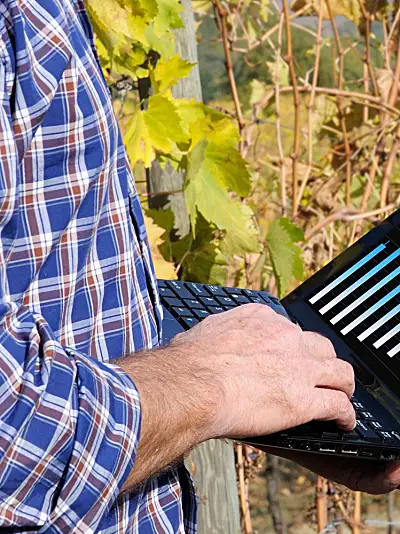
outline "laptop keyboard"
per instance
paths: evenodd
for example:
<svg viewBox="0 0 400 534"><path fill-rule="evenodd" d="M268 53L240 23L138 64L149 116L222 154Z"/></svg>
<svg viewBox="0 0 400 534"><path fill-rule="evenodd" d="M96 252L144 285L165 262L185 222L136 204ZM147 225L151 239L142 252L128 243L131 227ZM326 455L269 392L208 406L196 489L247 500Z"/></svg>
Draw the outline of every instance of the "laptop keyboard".
<svg viewBox="0 0 400 534"><path fill-rule="evenodd" d="M389 448L386 453L387 459L395 459L400 458L400 433L373 413L373 409L354 395L352 402L357 418L356 428L351 432L343 432L332 422L312 422L275 435L286 445L306 450L313 450L326 453L334 453L339 452L344 455L359 455L367 457L376 457L376 451L367 447L362 447L363 443L373 443ZM210 315L220 313L248 303L257 303L269 306L282 315L289 318L285 310L277 298L265 291L261 291L187 282L158 280L158 286L162 304L180 324L186 331ZM383 448L379 454L383 455Z"/></svg>
<svg viewBox="0 0 400 534"><path fill-rule="evenodd" d="M190 328L211 314L215 314L220 313L244 304L253 303L257 303L270 306L278 313L288 317L286 312L277 298L265 291L259 291L188 282L158 280L158 286L162 304L179 322L186 329Z"/></svg>

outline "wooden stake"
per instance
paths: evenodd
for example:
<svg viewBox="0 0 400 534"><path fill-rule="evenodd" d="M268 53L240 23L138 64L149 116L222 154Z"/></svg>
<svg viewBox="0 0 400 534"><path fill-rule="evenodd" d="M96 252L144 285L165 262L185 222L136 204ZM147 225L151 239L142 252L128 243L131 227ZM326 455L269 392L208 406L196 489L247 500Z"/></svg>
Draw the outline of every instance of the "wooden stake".
<svg viewBox="0 0 400 534"><path fill-rule="evenodd" d="M317 524L318 532L322 531L326 528L328 520L327 499L327 480L320 476L319 475L317 479L316 492L316 498L317 520Z"/></svg>
<svg viewBox="0 0 400 534"><path fill-rule="evenodd" d="M361 512L361 493L357 491L355 492L354 493L354 508L353 519L352 534L360 534Z"/></svg>

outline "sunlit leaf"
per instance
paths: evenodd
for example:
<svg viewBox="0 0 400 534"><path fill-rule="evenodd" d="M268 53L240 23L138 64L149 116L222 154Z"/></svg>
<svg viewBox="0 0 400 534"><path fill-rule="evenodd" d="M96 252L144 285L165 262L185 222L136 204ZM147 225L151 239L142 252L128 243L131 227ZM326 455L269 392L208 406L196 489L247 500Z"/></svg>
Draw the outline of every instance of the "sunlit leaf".
<svg viewBox="0 0 400 534"><path fill-rule="evenodd" d="M161 227L155 223L153 217L156 218L155 210L151 210L144 215L147 234L152 254L156 275L159 279L176 279L177 277L173 262L167 262L163 257L160 251L160 247L164 243L164 239L168 236L164 227ZM173 215L167 211L161 210L156 210L164 213L157 214L158 217L162 216L169 220L172 216L172 225L173 223Z"/></svg>
<svg viewBox="0 0 400 534"><path fill-rule="evenodd" d="M305 239L302 231L287 218L280 218L274 220L270 225L266 239L271 261L277 284L279 296L282 297L285 293L290 283L294 280L302 280L304 276L304 267L300 247L294 244Z"/></svg>
<svg viewBox="0 0 400 534"><path fill-rule="evenodd" d="M227 232L235 232L237 250L248 251L257 250L258 244L255 239L247 233L248 224L240 203L231 199L221 177L218 178L218 165L215 161L213 149L209 152L209 141L203 140L190 153L188 157L187 174L185 188L185 198L194 233L196 228L197 212L201 213L206 220L212 223L218 228Z"/></svg>
<svg viewBox="0 0 400 534"><path fill-rule="evenodd" d="M189 75L193 67L194 66L187 61L182 59L179 55L175 55L166 60L162 58L158 63L152 74L152 78L153 86L156 92L163 92L165 91L177 83L179 79L183 78Z"/></svg>
<svg viewBox="0 0 400 534"><path fill-rule="evenodd" d="M144 111L138 108L135 112L124 139L132 166L138 161L143 161L147 168L154 159L156 151L164 153L168 153L175 149L177 143L186 141L187 138L181 124L181 120L172 101L162 95L158 94L149 98L148 109Z"/></svg>

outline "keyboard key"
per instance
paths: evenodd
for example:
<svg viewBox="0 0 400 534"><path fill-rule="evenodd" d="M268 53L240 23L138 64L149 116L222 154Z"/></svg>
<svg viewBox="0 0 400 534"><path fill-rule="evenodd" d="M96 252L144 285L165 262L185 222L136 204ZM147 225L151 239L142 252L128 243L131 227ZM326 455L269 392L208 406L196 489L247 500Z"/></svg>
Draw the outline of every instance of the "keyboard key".
<svg viewBox="0 0 400 534"><path fill-rule="evenodd" d="M262 297L251 297L250 300L251 302L265 305L268 304L262 299L260 298Z"/></svg>
<svg viewBox="0 0 400 534"><path fill-rule="evenodd" d="M260 298L259 291L250 289L243 289L242 292L244 294L250 298Z"/></svg>
<svg viewBox="0 0 400 534"><path fill-rule="evenodd" d="M173 298L177 296L168 288L166 287L159 287L159 292L161 297L169 297Z"/></svg>
<svg viewBox="0 0 400 534"><path fill-rule="evenodd" d="M226 293L230 294L228 295L235 294L240 295L242 294L242 290L239 288L227 287L223 288L225 289Z"/></svg>
<svg viewBox="0 0 400 534"><path fill-rule="evenodd" d="M164 300L166 304L171 307L182 307L182 302L180 299L174 298L165 298Z"/></svg>
<svg viewBox="0 0 400 534"><path fill-rule="evenodd" d="M240 304L244 304L252 302L248 299L248 298L242 295L232 294L229 296L236 302Z"/></svg>
<svg viewBox="0 0 400 534"><path fill-rule="evenodd" d="M172 288L173 292L181 298L185 298L189 299L193 298L193 294L185 287L183 282L177 281L167 281L167 285L171 290Z"/></svg>
<svg viewBox="0 0 400 534"><path fill-rule="evenodd" d="M166 287L166 281L164 280L157 280L157 283L159 288L164 287Z"/></svg>
<svg viewBox="0 0 400 534"><path fill-rule="evenodd" d="M224 312L226 310L222 307L208 307L208 311L209 309L210 313L215 314Z"/></svg>
<svg viewBox="0 0 400 534"><path fill-rule="evenodd" d="M360 402L354 402L352 403L355 410L363 410L365 409L363 404Z"/></svg>
<svg viewBox="0 0 400 534"><path fill-rule="evenodd" d="M359 435L354 429L353 431L345 432L343 434L343 440L357 440L359 439Z"/></svg>
<svg viewBox="0 0 400 534"><path fill-rule="evenodd" d="M198 319L197 319L193 317L184 317L180 318L180 321L183 326L190 328L194 326L199 322Z"/></svg>
<svg viewBox="0 0 400 534"><path fill-rule="evenodd" d="M396 440L396 439L390 432L384 431L378 431L377 433L382 440L382 441L389 442L395 442Z"/></svg>
<svg viewBox="0 0 400 534"><path fill-rule="evenodd" d="M259 292L259 296L267 303L270 304L273 302L271 298L271 295L266 292Z"/></svg>
<svg viewBox="0 0 400 534"><path fill-rule="evenodd" d="M209 293L206 289L202 284L190 282L186 282L185 285L196 297L202 296L207 297L209 296Z"/></svg>
<svg viewBox="0 0 400 534"><path fill-rule="evenodd" d="M382 426L380 422L376 421L370 421L368 425L372 430L379 431L387 430Z"/></svg>
<svg viewBox="0 0 400 534"><path fill-rule="evenodd" d="M203 309L192 309L193 313L197 318L202 319L207 318L205 317L209 316L209 312L207 310Z"/></svg>
<svg viewBox="0 0 400 534"><path fill-rule="evenodd" d="M379 440L379 436L371 429L370 429L364 421L357 420L356 425L356 430L360 435L363 439L375 440L377 441Z"/></svg>
<svg viewBox="0 0 400 534"><path fill-rule="evenodd" d="M236 306L236 304L232 299L228 297L216 296L216 300L222 305L227 306Z"/></svg>
<svg viewBox="0 0 400 534"><path fill-rule="evenodd" d="M204 309L204 306L198 300L194 299L183 299L184 304L189 308L197 308Z"/></svg>
<svg viewBox="0 0 400 534"><path fill-rule="evenodd" d="M213 285L207 285L207 288L211 295L216 296L225 296L227 295L223 288L219 286Z"/></svg>
<svg viewBox="0 0 400 534"><path fill-rule="evenodd" d="M268 294L267 299L268 297L270 301L271 300L274 304L281 306L281 304L278 298L270 295ZM262 295L263 298L266 298L264 297L266 296Z"/></svg>
<svg viewBox="0 0 400 534"><path fill-rule="evenodd" d="M199 297L199 299L204 305L209 306L219 306L219 304L214 298L210 297Z"/></svg>
<svg viewBox="0 0 400 534"><path fill-rule="evenodd" d="M359 412L358 415L361 420L367 420L369 421L376 420L376 417L370 412L366 412L362 411L364 412Z"/></svg>
<svg viewBox="0 0 400 534"><path fill-rule="evenodd" d="M171 313L167 307L163 306L163 320L174 320L175 318Z"/></svg>
<svg viewBox="0 0 400 534"><path fill-rule="evenodd" d="M319 438L322 434L320 427L320 425L311 423L300 425L287 430L288 435L292 435L304 437L314 437Z"/></svg>
<svg viewBox="0 0 400 534"><path fill-rule="evenodd" d="M193 317L193 315L191 311L184 307L173 307L171 309L174 315L178 317Z"/></svg>

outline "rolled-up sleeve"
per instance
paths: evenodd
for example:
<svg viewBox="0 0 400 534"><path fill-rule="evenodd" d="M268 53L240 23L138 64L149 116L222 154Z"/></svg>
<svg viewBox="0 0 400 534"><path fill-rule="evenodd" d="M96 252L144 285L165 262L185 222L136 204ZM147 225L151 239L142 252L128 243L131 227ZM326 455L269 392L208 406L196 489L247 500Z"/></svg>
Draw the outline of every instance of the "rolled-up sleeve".
<svg viewBox="0 0 400 534"><path fill-rule="evenodd" d="M55 340L46 321L28 310L14 305L3 306L0 327L0 526L36 526L65 522L65 531L71 531L71 525L94 529L103 515L115 500L135 461L140 432L141 413L139 395L131 379L114 364L104 364L62 346Z"/></svg>

